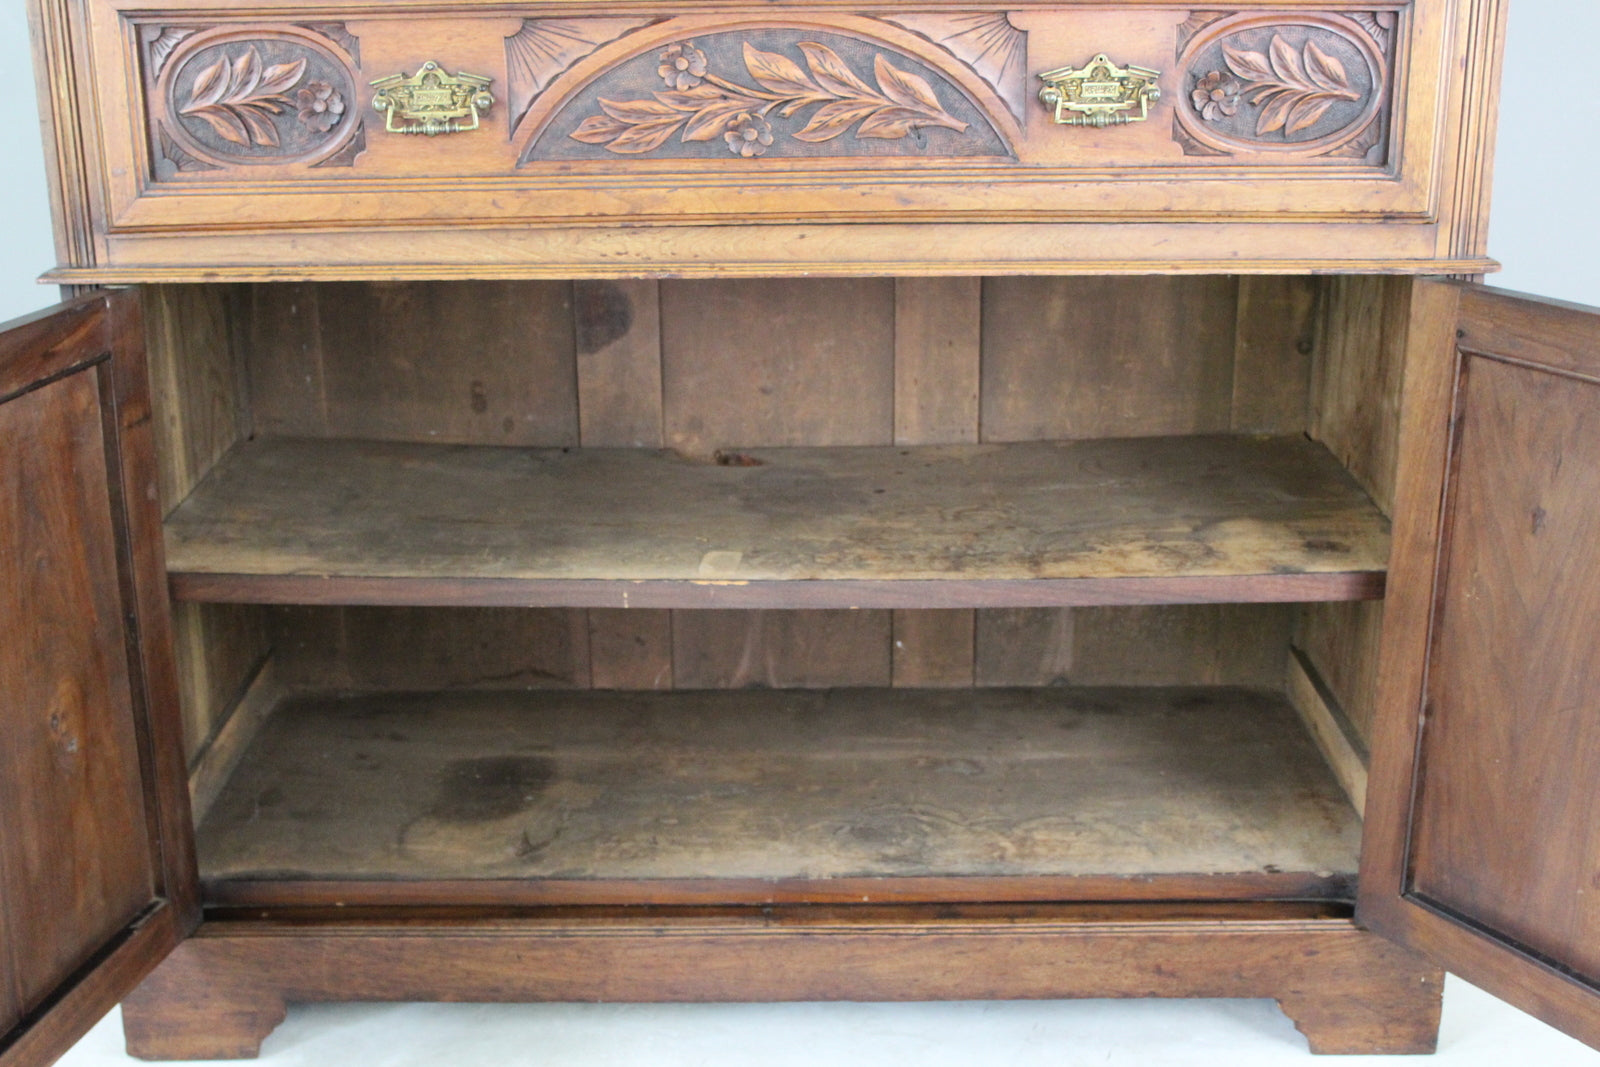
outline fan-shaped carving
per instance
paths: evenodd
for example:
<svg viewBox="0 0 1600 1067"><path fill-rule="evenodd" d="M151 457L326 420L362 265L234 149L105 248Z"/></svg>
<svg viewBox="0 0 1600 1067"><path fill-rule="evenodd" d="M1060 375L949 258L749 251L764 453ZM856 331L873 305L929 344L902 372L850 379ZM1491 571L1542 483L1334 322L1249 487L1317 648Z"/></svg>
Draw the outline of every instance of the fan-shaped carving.
<svg viewBox="0 0 1600 1067"><path fill-rule="evenodd" d="M885 16L885 20L922 35L945 49L976 71L1007 104L1015 117L1023 120L1027 99L1026 74L1025 70L1026 34L1012 25L1005 13L965 14L919 13Z"/></svg>
<svg viewBox="0 0 1600 1067"><path fill-rule="evenodd" d="M147 42L148 69L151 76L158 75L168 59L182 41L196 32L194 29L164 27L156 31L156 35Z"/></svg>
<svg viewBox="0 0 1600 1067"><path fill-rule="evenodd" d="M525 19L521 31L506 40L510 103L509 113L513 128L521 119L532 102L554 78L576 61L590 54L600 47L653 20L636 18L589 18L585 19Z"/></svg>

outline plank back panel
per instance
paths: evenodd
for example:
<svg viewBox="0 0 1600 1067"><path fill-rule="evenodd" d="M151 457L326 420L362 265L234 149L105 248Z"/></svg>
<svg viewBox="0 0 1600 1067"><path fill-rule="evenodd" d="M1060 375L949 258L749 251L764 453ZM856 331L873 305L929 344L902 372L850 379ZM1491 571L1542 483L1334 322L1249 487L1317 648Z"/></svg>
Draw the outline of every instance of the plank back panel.
<svg viewBox="0 0 1600 1067"><path fill-rule="evenodd" d="M1227 431L1231 426L1238 282L1234 277L1099 278L1006 277L986 279L983 292L982 441L1143 436Z"/></svg>
<svg viewBox="0 0 1600 1067"><path fill-rule="evenodd" d="M415 284L347 283L253 287L246 344L254 393L255 422L258 433L528 446L568 446L580 443L570 282L481 282Z"/></svg>
<svg viewBox="0 0 1600 1067"><path fill-rule="evenodd" d="M720 449L769 446L893 444L894 412L894 281L892 279L669 281L661 283L663 418L666 445L689 455L706 456Z"/></svg>
<svg viewBox="0 0 1600 1067"><path fill-rule="evenodd" d="M981 278L902 278L895 281L894 360L894 443L904 445L973 443L978 441L981 350ZM893 614L892 683L904 687L959 687L973 684L976 616L971 610L905 610Z"/></svg>
<svg viewBox="0 0 1600 1067"><path fill-rule="evenodd" d="M896 293L893 279L788 281L766 280L661 282L662 419L666 445L691 456L762 446L889 444L894 442ZM671 626L675 683L680 688L759 685L778 686L890 684L892 615L888 612L709 612L676 612Z"/></svg>
<svg viewBox="0 0 1600 1067"><path fill-rule="evenodd" d="M278 679L288 688L326 690L396 690L586 688L590 685L589 634L585 612L565 610L456 608L450 609L296 607L271 610L270 619Z"/></svg>
<svg viewBox="0 0 1600 1067"><path fill-rule="evenodd" d="M1319 296L1325 284L1323 279L1304 276L1245 276L1238 279L1231 429L1235 432L1264 433L1303 432L1308 424L1310 380L1315 349Z"/></svg>
<svg viewBox="0 0 1600 1067"><path fill-rule="evenodd" d="M1093 279L705 280L498 284L486 298L449 283L257 286L244 295L254 412L259 432L504 442L507 416L518 426L517 441L673 448L699 456L761 445L960 442L1005 438L1167 434L1197 429L1294 432L1306 428L1311 357L1308 340L1320 283L1309 278L1198 278ZM1278 613L1248 609L1238 618L1188 609L1149 608L1130 613L1098 608L1078 624L1063 610L868 612L845 616L593 610L560 624L544 617L533 629L561 633L518 652L509 630L475 634L449 613L411 615L396 630L440 658L454 642L468 665L489 656L506 676L617 689L716 684L788 684L1015 685L1081 675L1084 654L1169 684L1201 683L1214 676L1250 685L1267 673L1256 661L1222 666L1230 649L1277 631ZM374 635L340 647L375 661L349 670L365 678L380 675L382 612L338 623L323 609L273 626L280 639L296 631ZM546 651L582 647L588 667ZM489 410L471 412L474 382ZM398 399L369 400L380 386ZM328 662L310 676L338 673Z"/></svg>
<svg viewBox="0 0 1600 1067"><path fill-rule="evenodd" d="M573 289L574 330L581 443L587 447L630 447L659 448L663 446L661 336L659 283L650 279L613 282L575 282ZM591 610L585 612L592 685L602 689L670 689L673 684L672 620L669 610Z"/></svg>

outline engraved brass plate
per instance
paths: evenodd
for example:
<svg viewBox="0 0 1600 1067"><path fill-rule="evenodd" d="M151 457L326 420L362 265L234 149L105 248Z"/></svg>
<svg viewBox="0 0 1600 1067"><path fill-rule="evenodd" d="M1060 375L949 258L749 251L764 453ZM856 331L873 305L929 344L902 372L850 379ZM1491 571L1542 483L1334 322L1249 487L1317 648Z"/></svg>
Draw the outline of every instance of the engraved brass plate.
<svg viewBox="0 0 1600 1067"><path fill-rule="evenodd" d="M1039 94L1040 101L1053 112L1054 122L1063 125L1103 127L1147 120L1150 107L1161 95L1156 82L1159 72L1138 67L1118 67L1104 54L1099 54L1082 68L1064 67L1038 75L1045 83Z"/></svg>
<svg viewBox="0 0 1600 1067"><path fill-rule="evenodd" d="M492 78L464 73L448 74L435 61L428 61L413 76L393 75L370 82L378 90L374 97L373 108L386 114L385 128L388 132L431 136L475 130L480 126L480 114L492 106L495 100L488 90Z"/></svg>

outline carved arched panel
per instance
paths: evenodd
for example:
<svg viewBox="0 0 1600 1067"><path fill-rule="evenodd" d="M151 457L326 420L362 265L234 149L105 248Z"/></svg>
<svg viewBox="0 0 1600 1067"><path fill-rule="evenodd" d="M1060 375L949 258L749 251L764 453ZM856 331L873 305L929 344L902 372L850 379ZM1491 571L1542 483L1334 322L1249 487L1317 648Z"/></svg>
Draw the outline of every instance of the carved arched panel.
<svg viewBox="0 0 1600 1067"><path fill-rule="evenodd" d="M696 20L671 20L633 32L574 63L531 102L519 137L526 138L518 163L616 158L734 160L794 158L910 157L914 158L1011 157L1016 125L1005 100L980 72L946 46L886 22L842 17L833 25L696 25Z"/></svg>
<svg viewBox="0 0 1600 1067"><path fill-rule="evenodd" d="M168 178L180 171L228 170L250 165L298 163L310 166L348 162L361 147L360 82L353 53L356 43L337 23L308 27L277 25L192 30L164 28L146 42L146 66L156 178Z"/></svg>
<svg viewBox="0 0 1600 1067"><path fill-rule="evenodd" d="M1345 14L1270 13L1198 16L1185 26L1190 38L1179 47L1179 66L1184 82L1184 94L1175 107L1176 134L1190 154L1215 155L1273 152L1313 156L1340 155L1375 163L1385 163L1392 85L1394 12L1360 12Z"/></svg>

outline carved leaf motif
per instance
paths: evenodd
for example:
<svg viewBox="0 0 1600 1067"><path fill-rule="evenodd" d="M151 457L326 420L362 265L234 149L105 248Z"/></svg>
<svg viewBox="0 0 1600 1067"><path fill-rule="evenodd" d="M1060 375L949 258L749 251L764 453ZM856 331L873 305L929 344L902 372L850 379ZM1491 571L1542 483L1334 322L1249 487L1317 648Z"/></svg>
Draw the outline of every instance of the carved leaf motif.
<svg viewBox="0 0 1600 1067"><path fill-rule="evenodd" d="M818 88L798 65L784 55L758 50L747 42L743 46L745 62L750 75L767 91L788 96L805 96L812 95L823 98Z"/></svg>
<svg viewBox="0 0 1600 1067"><path fill-rule="evenodd" d="M1308 41L1305 50L1305 69L1310 80L1325 92L1332 94L1338 94L1350 89L1350 79L1342 63L1318 47L1315 41Z"/></svg>
<svg viewBox="0 0 1600 1067"><path fill-rule="evenodd" d="M730 120L749 110L747 103L736 99L728 98L716 104L710 105L697 112L686 124L682 137L685 142L713 140L725 131Z"/></svg>
<svg viewBox="0 0 1600 1067"><path fill-rule="evenodd" d="M836 97L870 97L872 92L850 69L832 49L820 44L801 42L798 46L806 55L809 68L821 86Z"/></svg>
<svg viewBox="0 0 1600 1067"><path fill-rule="evenodd" d="M863 121L857 131L857 137L894 139L906 136L917 123L918 113L910 108L886 108L875 111Z"/></svg>
<svg viewBox="0 0 1600 1067"><path fill-rule="evenodd" d="M911 73L899 70L888 63L879 53L875 58L875 74L880 88L889 98L906 107L938 111L939 103L930 85L923 79Z"/></svg>
<svg viewBox="0 0 1600 1067"><path fill-rule="evenodd" d="M827 104L814 113L806 126L794 135L796 139L814 143L829 140L845 132L851 125L868 116L878 109L878 105L870 101L852 100L843 100Z"/></svg>
<svg viewBox="0 0 1600 1067"><path fill-rule="evenodd" d="M273 116L281 114L290 104L286 93L304 77L306 59L263 67L259 53L253 46L231 60L225 54L198 74L190 89L190 97L179 113L205 121L223 139L242 146L278 147L281 141Z"/></svg>
<svg viewBox="0 0 1600 1067"><path fill-rule="evenodd" d="M621 134L627 128L627 124L613 119L607 115L593 115L586 118L570 135L573 139L592 144L606 144Z"/></svg>
<svg viewBox="0 0 1600 1067"><path fill-rule="evenodd" d="M1274 80L1274 74L1265 55L1257 52L1242 51L1225 44L1223 48L1224 56L1231 70L1239 77L1247 81L1268 82Z"/></svg>
<svg viewBox="0 0 1600 1067"><path fill-rule="evenodd" d="M1245 93L1260 109L1256 130L1258 136L1280 131L1289 135L1314 126L1338 100L1356 101L1363 95L1353 87L1348 72L1340 61L1309 40L1300 53L1280 36L1274 36L1267 55L1223 45L1224 58L1232 73L1246 83Z"/></svg>
<svg viewBox="0 0 1600 1067"><path fill-rule="evenodd" d="M653 150L666 141L682 122L680 118L675 120L659 119L630 126L607 144L608 149L614 152L629 154L641 154Z"/></svg>
<svg viewBox="0 0 1600 1067"><path fill-rule="evenodd" d="M868 86L834 50L816 42L798 42L810 72L783 54L763 51L744 42L743 55L748 75L759 88L736 84L704 68L704 56L690 41L672 45L662 58L677 61L691 55L697 65L686 75L675 64L661 68L675 77L667 89L633 101L597 100L603 114L589 116L568 136L621 154L640 154L656 149L680 129L683 142L706 142L722 135L735 153L750 159L763 153L774 137L767 117L774 112L787 118L801 108L821 104L802 128L790 136L813 144L836 138L855 125L857 138L898 139L920 127L939 126L961 132L969 125L946 112L926 79L894 66L880 53L873 58L877 89Z"/></svg>

